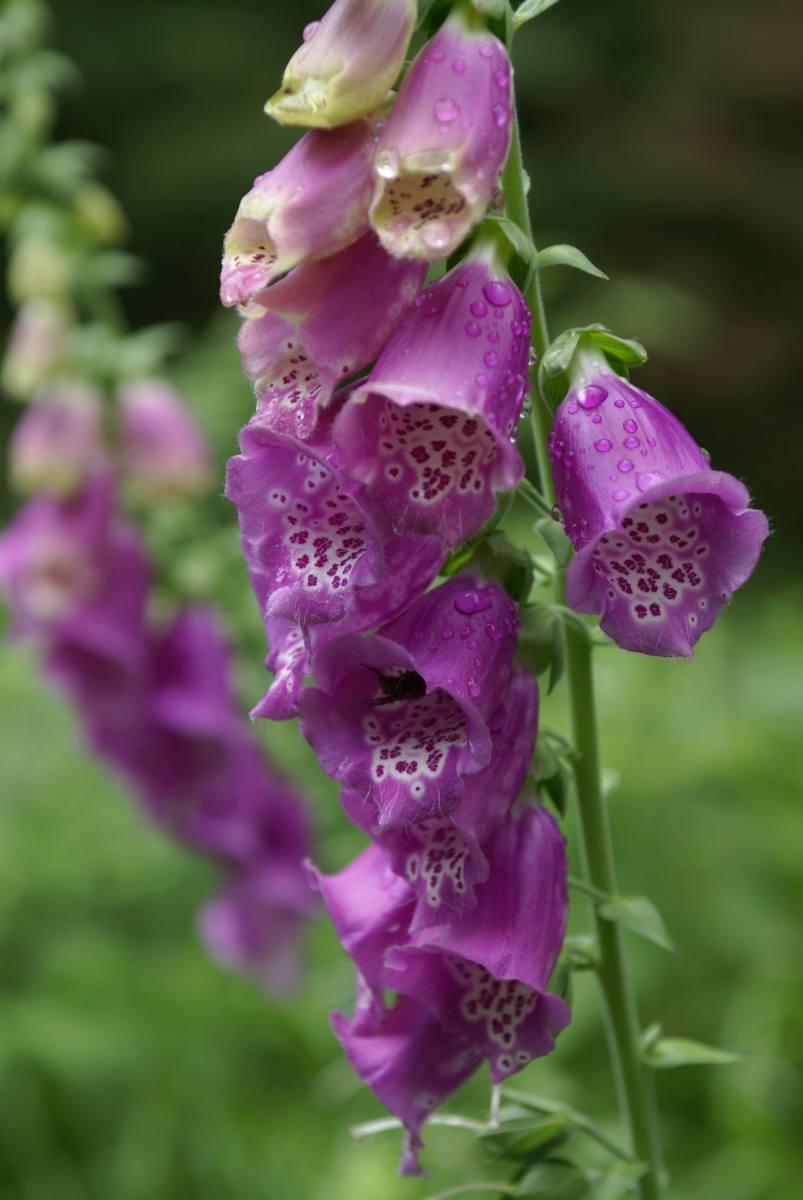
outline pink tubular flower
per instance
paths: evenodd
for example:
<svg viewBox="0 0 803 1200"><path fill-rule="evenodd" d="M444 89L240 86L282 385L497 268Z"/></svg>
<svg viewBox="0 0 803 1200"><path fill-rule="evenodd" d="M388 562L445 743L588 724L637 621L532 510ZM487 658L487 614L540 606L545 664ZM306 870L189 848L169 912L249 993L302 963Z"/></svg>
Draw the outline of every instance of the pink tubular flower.
<svg viewBox="0 0 803 1200"><path fill-rule="evenodd" d="M711 469L706 457L680 422L663 405L600 363L597 355L584 361L585 371L558 409L549 443L559 503L567 532L577 552L567 574L569 604L581 612L601 613L601 627L622 648L660 656L690 656L700 635L711 626L730 595L750 577L768 533L768 521L762 512L748 508L750 498L743 484L730 475Z"/></svg>
<svg viewBox="0 0 803 1200"><path fill-rule="evenodd" d="M456 577L415 601L405 612L368 638L344 634L320 648L312 664L317 688L304 691L300 708L303 732L314 748L325 771L374 804L379 826L408 825L430 817L444 817L461 803L468 778L485 768L493 755L490 726L508 685L518 629L517 607L499 586Z"/></svg>
<svg viewBox="0 0 803 1200"><path fill-rule="evenodd" d="M351 243L368 229L368 208L373 186L372 167L376 136L365 122L357 122L332 133L312 131L305 135L273 169L255 180L252 190L241 201L234 223L226 236L221 277L221 300L224 305L248 306L255 295L302 261L329 256Z"/></svg>
<svg viewBox="0 0 803 1200"><path fill-rule="evenodd" d="M513 489L523 476L524 464L513 440L527 386L530 315L522 297L488 247L481 247L473 256L423 292L395 330L368 378L354 390L335 424L334 438L345 471L365 485L368 492L385 508L396 529L438 532L450 546L475 532L492 514L496 492Z"/></svg>
<svg viewBox="0 0 803 1200"><path fill-rule="evenodd" d="M306 439L312 434L320 414L330 400L337 385L372 361L417 293L426 272L422 264L398 261L387 255L371 232L331 257L296 267L287 277L254 297L252 311L269 311L244 321L238 341L245 371L254 381L261 421L284 433Z"/></svg>
<svg viewBox="0 0 803 1200"><path fill-rule="evenodd" d="M166 381L155 379L126 384L120 391L120 453L122 469L138 489L153 498L165 498L192 495L205 491L210 482L212 465L210 448L205 437L176 390Z"/></svg>
<svg viewBox="0 0 803 1200"><path fill-rule="evenodd" d="M564 938L567 910L565 843L552 816L542 808L530 808L504 822L488 843L489 877L477 890L477 906L469 915L412 930L410 920L416 902L411 889L392 876L377 847L372 847L338 875L315 877L344 947L353 958L363 982L354 1019L335 1016L334 1027L356 1070L406 1125L409 1139L402 1170L414 1171L422 1124L431 1111L485 1058L497 1083L553 1049L555 1036L571 1019L566 1002L546 990ZM382 990L391 989L401 996L396 1008L386 1009ZM419 1069L411 1068L413 1049Z"/></svg>
<svg viewBox="0 0 803 1200"><path fill-rule="evenodd" d="M512 113L510 97L511 67L504 45L484 30L468 28L462 13L456 12L419 54L405 78L397 100L380 136L375 168L377 179L370 220L390 253L429 260L442 259L453 253L485 211L494 193L510 144Z"/></svg>
<svg viewBox="0 0 803 1200"><path fill-rule="evenodd" d="M304 42L290 60L285 70L281 89L265 104L267 113L282 124L330 128L342 125L367 115L382 103L400 71L415 26L417 6L414 0L335 0L320 22L313 23L304 30Z"/></svg>
<svg viewBox="0 0 803 1200"><path fill-rule="evenodd" d="M102 459L101 414L100 397L95 390L84 385L65 382L54 386L40 396L24 413L13 432L9 449L11 482L20 490L29 492L40 490L65 496L77 490Z"/></svg>
<svg viewBox="0 0 803 1200"><path fill-rule="evenodd" d="M358 793L345 790L341 800L350 819L372 837L387 854L389 863L396 874L405 878L414 890L418 901L410 923L412 930L430 924L449 913L461 913L476 906L475 887L488 879L489 866L483 848L496 828L507 816L521 790L533 754L537 724L538 692L534 678L515 671L489 726L492 740L491 759L485 768L467 777L459 807L447 816L432 816L407 825L381 826L375 805Z"/></svg>
<svg viewBox="0 0 803 1200"><path fill-rule="evenodd" d="M11 328L2 365L2 385L13 396L28 400L41 387L54 378L63 367L71 323L70 313L64 305L52 300L42 298L28 301L21 306Z"/></svg>
<svg viewBox="0 0 803 1200"><path fill-rule="evenodd" d="M382 513L342 474L330 442L331 413L319 423L314 441L308 444L274 433L258 416L241 433L242 454L229 461L226 494L238 509L244 551L252 583L268 632L272 652L267 664L277 671L277 679L256 714L277 717L294 715L306 663L303 635L317 643L334 633L363 630L390 619L430 584L443 560L443 546L437 537L416 534L394 535Z"/></svg>

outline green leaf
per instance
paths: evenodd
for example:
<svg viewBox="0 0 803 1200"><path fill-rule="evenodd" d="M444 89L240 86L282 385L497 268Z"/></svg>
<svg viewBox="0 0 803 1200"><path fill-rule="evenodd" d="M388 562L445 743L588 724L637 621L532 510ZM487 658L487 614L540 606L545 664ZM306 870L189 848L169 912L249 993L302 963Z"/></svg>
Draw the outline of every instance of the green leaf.
<svg viewBox="0 0 803 1200"><path fill-rule="evenodd" d="M533 260L534 265L538 270L555 265L568 266L607 281L608 276L593 264L584 253L577 248L567 244L557 244L538 251Z"/></svg>
<svg viewBox="0 0 803 1200"><path fill-rule="evenodd" d="M542 789L549 799L560 816L566 815L574 781L573 771L565 762L561 761L558 766L558 771L552 776L542 782ZM553 670L555 674L555 682L552 681L552 671L550 677L548 691L552 692L562 673L562 663L559 664L559 670L553 660Z"/></svg>
<svg viewBox="0 0 803 1200"><path fill-rule="evenodd" d="M534 1197L540 1200L579 1200L589 1194L590 1183L584 1172L574 1165L552 1162L539 1165L525 1175L519 1182L517 1196Z"/></svg>
<svg viewBox="0 0 803 1200"><path fill-rule="evenodd" d="M534 529L542 538L553 556L558 567L566 567L572 558L573 550L570 542L563 529L562 525L552 517L544 517L537 520L534 525Z"/></svg>
<svg viewBox="0 0 803 1200"><path fill-rule="evenodd" d="M497 580L517 603L525 601L532 589L533 575L532 561L527 552L509 540L503 532L497 529L489 533L480 543L475 552L474 557L481 572L486 576Z"/></svg>
<svg viewBox="0 0 803 1200"><path fill-rule="evenodd" d="M471 0L472 5L476 11L490 19L504 21L507 8L507 0Z"/></svg>
<svg viewBox="0 0 803 1200"><path fill-rule="evenodd" d="M557 0L525 0L515 12L513 18L513 28L514 32L558 2Z"/></svg>
<svg viewBox="0 0 803 1200"><path fill-rule="evenodd" d="M598 913L606 920L618 923L640 936L669 951L675 950L660 913L653 903L645 897L614 896L599 906Z"/></svg>
<svg viewBox="0 0 803 1200"><path fill-rule="evenodd" d="M592 1192L593 1200L618 1200L629 1192L633 1191L636 1183L646 1172L646 1164L639 1162L621 1163L616 1164L595 1179L592 1186Z"/></svg>
<svg viewBox="0 0 803 1200"><path fill-rule="evenodd" d="M522 625L520 633L519 655L534 674L539 675L549 670L548 692L552 691L561 677L565 666L565 646L561 619L554 607L546 605L534 605L522 608Z"/></svg>
<svg viewBox="0 0 803 1200"><path fill-rule="evenodd" d="M419 0L418 9L418 29L428 34L434 33L450 11L450 0Z"/></svg>
<svg viewBox="0 0 803 1200"><path fill-rule="evenodd" d="M534 1121L532 1116L520 1117L483 1135L483 1141L496 1156L518 1162L532 1164L542 1158L563 1141L571 1130L571 1122L564 1113L557 1113L540 1120Z"/></svg>
<svg viewBox="0 0 803 1200"><path fill-rule="evenodd" d="M513 251L528 265L533 261L533 245L517 224L506 216L493 214L485 219L495 229L503 234Z"/></svg>
<svg viewBox="0 0 803 1200"><path fill-rule="evenodd" d="M594 937L590 935L569 935L564 942L564 948L567 952L572 970L592 970L597 969L599 962L599 951Z"/></svg>
<svg viewBox="0 0 803 1200"><path fill-rule="evenodd" d="M596 324L583 327L577 327L564 331L550 344L541 361L541 369L548 378L567 373L573 357L581 339L595 347L612 360L614 365L623 368L642 365L647 359L646 349L636 341L619 337L601 325Z"/></svg>
<svg viewBox="0 0 803 1200"><path fill-rule="evenodd" d="M655 1069L668 1069L688 1065L732 1065L742 1060L740 1055L703 1044L692 1040L681 1038L664 1038L659 1036L650 1040L648 1044L642 1048L642 1057L646 1064Z"/></svg>

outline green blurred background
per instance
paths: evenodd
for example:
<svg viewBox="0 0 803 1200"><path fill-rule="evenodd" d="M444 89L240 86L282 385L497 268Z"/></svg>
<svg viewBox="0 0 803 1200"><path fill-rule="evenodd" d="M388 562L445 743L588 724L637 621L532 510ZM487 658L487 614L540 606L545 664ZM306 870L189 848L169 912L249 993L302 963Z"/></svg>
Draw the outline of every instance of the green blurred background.
<svg viewBox="0 0 803 1200"><path fill-rule="evenodd" d="M599 656L605 762L622 775L611 801L623 891L649 893L665 915L679 954L631 941L644 1021L744 1053L737 1067L667 1071L657 1077L675 1200L797 1200L801 1194L801 922L803 841L799 813L803 700L798 478L803 425L798 412L802 169L797 141L803 97L799 65L803 12L792 0L637 3L633 0L565 0L518 36L517 72L539 241L576 243L612 277L607 285L556 268L545 280L553 328L597 319L646 342L653 358L637 380L676 409L721 466L746 479L775 526L761 569L687 663L660 662L603 650ZM327 1011L351 1003L351 971L324 922L311 931L305 992L284 1006L207 960L193 933L195 911L214 885L214 871L167 844L142 823L122 789L81 752L71 713L39 682L31 653L17 646L0 658L0 738L5 786L0 811L0 1197L4 1200L280 1200L416 1200L462 1180L499 1177L499 1170L462 1131L433 1130L428 1138L429 1181L395 1180L396 1134L357 1144L348 1139L348 1125L380 1114L379 1105L354 1081L327 1026ZM321 15L323 3L259 4L242 0L141 0L137 5L61 0L55 6L55 44L79 64L84 84L66 97L59 134L98 142L110 151L106 178L132 220L130 248L149 263L148 279L124 298L133 323L184 320L195 339L174 374L225 459L252 404L233 349L236 318L216 311L219 244L242 192L293 140L260 113L305 22ZM261 635L237 552L232 513L220 498L152 530L156 551L180 543L184 588L216 594L244 646L243 698L259 694ZM593 979L578 978L574 1021L551 1058L523 1075L523 1085L582 1106L616 1130ZM359 844L337 809L335 793L283 727L259 732L311 795L326 867L341 866ZM477 1116L487 1103L487 1083L479 1079L448 1107ZM584 928L583 901L574 899L573 921Z"/></svg>

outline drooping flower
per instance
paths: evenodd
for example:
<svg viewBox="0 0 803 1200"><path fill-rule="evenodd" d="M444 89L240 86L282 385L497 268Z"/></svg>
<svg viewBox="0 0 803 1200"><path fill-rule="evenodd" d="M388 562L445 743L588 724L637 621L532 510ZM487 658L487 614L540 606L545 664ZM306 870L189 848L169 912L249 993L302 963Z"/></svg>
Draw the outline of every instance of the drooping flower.
<svg viewBox="0 0 803 1200"><path fill-rule="evenodd" d="M315 655L312 672L318 687L304 691L300 708L303 732L314 748L324 770L375 806L377 826L408 825L430 817L444 817L460 804L469 778L487 766L493 753L490 726L508 686L518 630L518 614L514 602L495 584L483 585L472 578L456 577L416 600L405 612L371 636L343 635L324 645Z"/></svg>
<svg viewBox="0 0 803 1200"><path fill-rule="evenodd" d="M599 357L580 354L575 367L575 384L557 411L549 446L559 502L567 533L577 552L567 571L567 602L578 611L601 614L601 628L623 648L655 655L690 656L697 640L714 622L721 608L752 573L769 528L765 514L749 508L749 496L743 484L732 476L711 468L706 456L680 422L659 402L600 363Z"/></svg>
<svg viewBox="0 0 803 1200"><path fill-rule="evenodd" d="M375 169L377 181L370 218L385 247L394 254L431 260L446 258L454 252L486 210L495 191L511 140L511 65L505 47L484 29L469 27L462 12L456 12L423 48L405 77L396 102L380 135Z"/></svg>
<svg viewBox="0 0 803 1200"><path fill-rule="evenodd" d="M414 0L335 0L320 22L308 25L304 31L304 42L292 57L285 70L281 89L265 104L267 113L282 124L330 128L348 123L369 114L382 103L400 71L415 26L417 6Z"/></svg>
<svg viewBox="0 0 803 1200"><path fill-rule="evenodd" d="M355 240L368 229L368 209L373 187L372 165L376 141L374 133L366 122L357 122L331 133L312 130L299 140L273 169L257 178L250 192L242 199L234 222L225 239L221 279L221 302L227 306L249 306L254 296L300 262L332 255Z"/></svg>
<svg viewBox="0 0 803 1200"><path fill-rule="evenodd" d="M410 824L382 826L375 805L362 794L345 789L341 799L348 816L385 851L392 869L407 880L416 893L417 905L409 924L413 930L446 919L447 915L475 907L475 887L488 879L489 867L483 848L510 811L521 790L533 753L537 726L538 692L534 678L515 671L489 726L492 742L491 759L486 767L465 779L463 794L458 808L445 816L431 816Z"/></svg>
<svg viewBox="0 0 803 1200"><path fill-rule="evenodd" d="M266 983L271 990L284 992L297 985L299 974L300 931L316 904L304 866L311 849L311 833L302 802L296 791L276 775L249 740L247 753L235 752L232 760L238 773L229 790L220 794L221 805L228 804L237 814L248 837L238 851L223 851L229 863L226 881L220 893L203 908L199 921L202 936L210 951L222 964L247 971Z"/></svg>
<svg viewBox="0 0 803 1200"><path fill-rule="evenodd" d="M258 416L241 432L242 454L229 461L226 495L237 507L250 578L267 629L271 652L267 664L277 672L277 679L255 714L286 718L295 712L307 663L306 648L334 634L367 629L390 619L430 584L443 560L443 547L438 537L416 534L394 535L383 515L341 472L331 444L331 416L329 412L318 426L315 437L308 445L273 432Z"/></svg>
<svg viewBox="0 0 803 1200"><path fill-rule="evenodd" d="M409 1138L403 1169L414 1170L421 1126L430 1112L486 1058L497 1083L553 1049L555 1036L570 1020L567 1004L546 989L563 941L567 911L565 843L552 816L542 808L530 808L506 820L488 841L489 879L477 887L477 906L472 912L413 930L411 923L416 901L412 889L391 872L378 847L371 847L346 869L335 876L315 876L342 943L355 962L362 981L353 1020L337 1015L333 1025L356 1070L406 1125ZM393 1009L385 1007L383 991L390 988L401 997Z"/></svg>
<svg viewBox="0 0 803 1200"><path fill-rule="evenodd" d="M9 449L9 471L11 482L21 491L31 492L39 490L61 495L69 495L80 487L102 458L101 415L100 397L95 390L83 384L63 382L43 392L18 421L11 438Z"/></svg>
<svg viewBox="0 0 803 1200"><path fill-rule="evenodd" d="M205 437L177 391L165 380L153 379L128 383L121 389L119 397L120 441L120 457L123 471L137 489L152 499L190 496L205 491L210 482L212 466L210 447Z"/></svg>
<svg viewBox="0 0 803 1200"><path fill-rule="evenodd" d="M482 246L474 255L425 291L400 322L368 378L353 391L335 425L334 438L345 470L368 490L387 511L396 529L437 531L451 546L475 532L492 514L496 493L516 487L525 469L513 438L527 389L530 319L526 304L488 246Z"/></svg>
<svg viewBox="0 0 803 1200"><path fill-rule="evenodd" d="M259 412L263 422L284 433L307 440L338 385L372 361L417 293L426 272L423 264L394 259L383 250L371 232L332 256L298 266L282 280L254 297L252 311L268 310L243 322L238 340L245 372L254 380Z"/></svg>
<svg viewBox="0 0 803 1200"><path fill-rule="evenodd" d="M60 372L64 364L72 321L68 308L57 301L42 298L28 301L20 307L9 334L2 366L2 386L13 396L27 400Z"/></svg>

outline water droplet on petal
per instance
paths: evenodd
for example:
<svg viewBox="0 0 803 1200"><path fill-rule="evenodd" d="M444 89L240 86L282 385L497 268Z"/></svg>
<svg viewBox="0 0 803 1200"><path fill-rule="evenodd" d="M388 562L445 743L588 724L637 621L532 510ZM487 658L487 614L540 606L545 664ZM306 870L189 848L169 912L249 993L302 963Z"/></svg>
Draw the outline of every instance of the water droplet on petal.
<svg viewBox="0 0 803 1200"><path fill-rule="evenodd" d="M434 107L434 113L436 120L440 123L447 124L454 120L459 114L459 107L450 97L443 97L436 101Z"/></svg>
<svg viewBox="0 0 803 1200"><path fill-rule="evenodd" d="M432 54L432 61L439 63L443 61L446 56L444 51L440 49L436 49Z"/></svg>
<svg viewBox="0 0 803 1200"><path fill-rule="evenodd" d="M392 147L383 151L377 155L375 167L377 174L384 179L395 179L398 175L400 167L400 160L398 151Z"/></svg>
<svg viewBox="0 0 803 1200"><path fill-rule="evenodd" d="M617 469L623 473L627 473L633 469L634 465L632 461L628 459L622 459L617 464Z"/></svg>
<svg viewBox="0 0 803 1200"><path fill-rule="evenodd" d="M444 221L435 220L425 225L421 235L422 239L429 249L438 252L444 249L449 243L449 229L448 224Z"/></svg>
<svg viewBox="0 0 803 1200"><path fill-rule="evenodd" d="M510 122L510 114L508 108L503 105L496 105L493 109L493 114L494 122L498 128L503 128Z"/></svg>
<svg viewBox="0 0 803 1200"><path fill-rule="evenodd" d="M489 58L493 57L494 49L492 43L484 43L480 49L480 55L484 58Z"/></svg>
<svg viewBox="0 0 803 1200"><path fill-rule="evenodd" d="M483 360L486 366L490 368L493 368L497 366L499 362L499 355L492 351L488 351L484 356Z"/></svg>
<svg viewBox="0 0 803 1200"><path fill-rule="evenodd" d="M606 388L596 385L590 385L583 388L578 392L577 397L580 406L585 410L591 410L599 406L606 398L608 393Z"/></svg>
<svg viewBox="0 0 803 1200"><path fill-rule="evenodd" d="M483 388L487 387L489 383L488 376L483 373L476 374L476 381L479 386Z"/></svg>
<svg viewBox="0 0 803 1200"><path fill-rule="evenodd" d="M629 449L633 449L637 448L640 444L640 439L635 436L629 436L623 440L623 444L625 448Z"/></svg>
<svg viewBox="0 0 803 1200"><path fill-rule="evenodd" d="M478 337L481 333L481 326L475 321L466 322L465 331L470 337Z"/></svg>
<svg viewBox="0 0 803 1200"><path fill-rule="evenodd" d="M473 678L469 678L467 688L469 694L473 699L477 699L481 693L481 689L479 683Z"/></svg>
<svg viewBox="0 0 803 1200"><path fill-rule="evenodd" d="M503 308L511 303L512 299L510 288L505 284L499 281L491 281L483 287L483 294L488 302L492 305Z"/></svg>
<svg viewBox="0 0 803 1200"><path fill-rule="evenodd" d="M462 59L459 58L454 60L452 68L455 73L460 74L464 73L466 69L466 62Z"/></svg>
<svg viewBox="0 0 803 1200"><path fill-rule="evenodd" d="M473 315L477 317L483 317L487 315L488 310L487 305L480 301L473 301L470 306L470 310Z"/></svg>
<svg viewBox="0 0 803 1200"><path fill-rule="evenodd" d="M613 492L612 497L614 501L621 502L628 499L629 494L628 490L620 489Z"/></svg>
<svg viewBox="0 0 803 1200"><path fill-rule="evenodd" d="M608 438L603 438L594 442L594 449L601 453L604 453L612 449L613 444Z"/></svg>
<svg viewBox="0 0 803 1200"><path fill-rule="evenodd" d="M655 486L663 481L665 477L663 473L659 471L647 471L636 474L636 484L640 492L644 492Z"/></svg>
<svg viewBox="0 0 803 1200"><path fill-rule="evenodd" d="M509 85L509 71L505 68L500 68L495 74L494 78L498 86L506 90Z"/></svg>
<svg viewBox="0 0 803 1200"><path fill-rule="evenodd" d="M625 402L621 398L617 398L614 403L617 408L624 408Z"/></svg>
<svg viewBox="0 0 803 1200"><path fill-rule="evenodd" d="M637 422L630 418L623 421L623 427L626 433L634 434L638 431L638 427Z"/></svg>
<svg viewBox="0 0 803 1200"><path fill-rule="evenodd" d="M485 611L491 606L491 601L489 597L475 590L471 589L461 593L457 597L454 602L454 606L457 611L465 615L470 615ZM467 632L466 637L470 632L470 627Z"/></svg>

